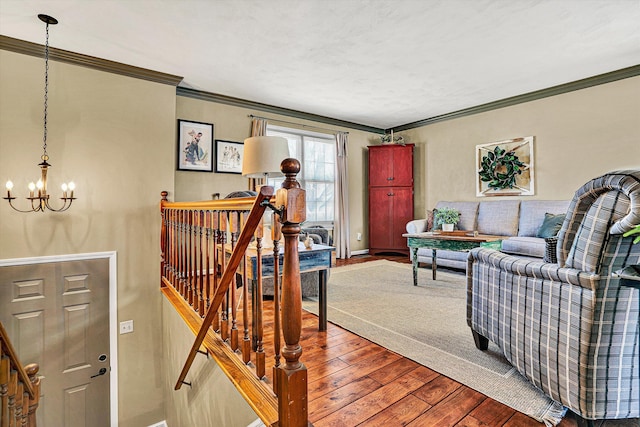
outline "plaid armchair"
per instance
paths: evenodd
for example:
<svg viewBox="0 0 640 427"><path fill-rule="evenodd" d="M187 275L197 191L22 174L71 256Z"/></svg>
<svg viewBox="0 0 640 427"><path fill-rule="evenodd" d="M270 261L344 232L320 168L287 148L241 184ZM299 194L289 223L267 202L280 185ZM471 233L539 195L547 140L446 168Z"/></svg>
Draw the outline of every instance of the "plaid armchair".
<svg viewBox="0 0 640 427"><path fill-rule="evenodd" d="M557 264L526 260L489 249L475 249L470 252L467 274L468 286L467 319L478 348L485 351L489 340L497 344L509 361L533 384L554 400L587 420L633 418L640 416L640 342L638 325L639 307L639 290L622 287L614 273L627 265L640 264L640 244L632 244L633 237L622 238L622 234L640 222L640 170L611 172L591 181L575 192L557 241Z"/></svg>

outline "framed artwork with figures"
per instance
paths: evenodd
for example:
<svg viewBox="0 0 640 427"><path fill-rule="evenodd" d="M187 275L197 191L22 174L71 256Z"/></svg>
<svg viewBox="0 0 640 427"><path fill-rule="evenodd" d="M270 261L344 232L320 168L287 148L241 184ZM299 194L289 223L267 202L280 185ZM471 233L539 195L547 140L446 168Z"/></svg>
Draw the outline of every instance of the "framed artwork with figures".
<svg viewBox="0 0 640 427"><path fill-rule="evenodd" d="M216 173L225 173L242 174L242 169L243 155L244 143L221 140L215 140L216 165L215 170Z"/></svg>
<svg viewBox="0 0 640 427"><path fill-rule="evenodd" d="M178 119L177 156L177 169L187 171L212 172L213 168L213 154L212 150L213 140L213 124L182 120Z"/></svg>

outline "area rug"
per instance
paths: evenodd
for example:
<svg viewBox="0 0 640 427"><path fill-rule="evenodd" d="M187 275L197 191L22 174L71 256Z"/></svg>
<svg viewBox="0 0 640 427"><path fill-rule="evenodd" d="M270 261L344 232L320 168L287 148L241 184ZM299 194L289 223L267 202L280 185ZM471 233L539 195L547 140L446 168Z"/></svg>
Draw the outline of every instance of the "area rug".
<svg viewBox="0 0 640 427"><path fill-rule="evenodd" d="M380 260L331 269L328 285L328 320L337 325L457 381L533 418L551 425L558 423L563 415L560 407L534 387L509 364L495 345L490 342L489 351L476 350L471 332L466 323L466 279L465 275L438 271L437 281L431 280L431 270L421 268L418 272L418 286L413 286L411 265ZM303 308L317 315L317 302L303 301Z"/></svg>

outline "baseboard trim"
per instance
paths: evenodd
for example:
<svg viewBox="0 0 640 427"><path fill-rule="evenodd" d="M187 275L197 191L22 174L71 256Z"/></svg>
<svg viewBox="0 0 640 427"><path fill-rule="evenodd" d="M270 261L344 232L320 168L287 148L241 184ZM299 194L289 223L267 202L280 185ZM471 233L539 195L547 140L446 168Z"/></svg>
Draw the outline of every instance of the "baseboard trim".
<svg viewBox="0 0 640 427"><path fill-rule="evenodd" d="M168 426L165 419L162 421L157 423L149 426L147 427L168 427Z"/></svg>
<svg viewBox="0 0 640 427"><path fill-rule="evenodd" d="M365 255L369 253L369 251L368 249L364 249L364 250L351 251L350 255L352 256L357 255Z"/></svg>

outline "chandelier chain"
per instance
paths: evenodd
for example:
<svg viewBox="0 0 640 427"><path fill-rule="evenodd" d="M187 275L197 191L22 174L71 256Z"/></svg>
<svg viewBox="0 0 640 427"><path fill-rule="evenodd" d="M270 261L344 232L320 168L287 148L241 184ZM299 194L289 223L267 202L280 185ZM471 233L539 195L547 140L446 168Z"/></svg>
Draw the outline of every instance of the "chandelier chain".
<svg viewBox="0 0 640 427"><path fill-rule="evenodd" d="M45 79L44 102L44 123L43 146L43 157L47 155L47 118L48 96L48 82L49 60L49 24L47 21L46 28L46 32L45 55Z"/></svg>

